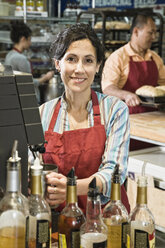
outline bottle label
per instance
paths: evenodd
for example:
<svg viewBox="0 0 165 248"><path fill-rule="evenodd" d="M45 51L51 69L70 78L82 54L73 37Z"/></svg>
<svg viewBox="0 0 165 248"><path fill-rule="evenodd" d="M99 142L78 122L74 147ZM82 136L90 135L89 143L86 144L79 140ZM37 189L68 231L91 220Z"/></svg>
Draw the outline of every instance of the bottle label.
<svg viewBox="0 0 165 248"><path fill-rule="evenodd" d="M59 232L59 248L67 248L66 239L66 235L64 234L60 234Z"/></svg>
<svg viewBox="0 0 165 248"><path fill-rule="evenodd" d="M75 248L80 247L80 231L78 230L73 230L71 233L71 242L72 246L70 247Z"/></svg>
<svg viewBox="0 0 165 248"><path fill-rule="evenodd" d="M90 244L89 247L94 248L107 248L107 241L104 241L102 242L97 243L99 242L95 243L93 243L92 246ZM87 246L85 247L81 245L80 244L80 248L87 248Z"/></svg>
<svg viewBox="0 0 165 248"><path fill-rule="evenodd" d="M124 222L120 224L116 225L110 225L105 221L106 224L108 228L108 247L121 248L127 248L127 235L129 235L130 231L130 224L129 226L128 222Z"/></svg>
<svg viewBox="0 0 165 248"><path fill-rule="evenodd" d="M147 232L140 230L135 229L134 244L135 244L134 247L137 248L142 248L140 247L147 248L155 248L155 235L154 231L152 234L150 234Z"/></svg>
<svg viewBox="0 0 165 248"><path fill-rule="evenodd" d="M84 248L107 248L107 236L106 234L93 232L88 232L90 233L86 233L82 235L81 236L81 246L79 247Z"/></svg>
<svg viewBox="0 0 165 248"><path fill-rule="evenodd" d="M37 220L37 228L36 243L36 247L39 248L49 248L50 246L50 234L49 221L47 220Z"/></svg>
<svg viewBox="0 0 165 248"><path fill-rule="evenodd" d="M43 12L43 6L37 6L37 11L39 12Z"/></svg>
<svg viewBox="0 0 165 248"><path fill-rule="evenodd" d="M16 6L16 11L22 11L23 10L22 6Z"/></svg>
<svg viewBox="0 0 165 248"><path fill-rule="evenodd" d="M73 230L70 232L71 238L71 247L74 248L80 247L80 234L79 230ZM67 248L66 235L64 234L59 234L59 248Z"/></svg>
<svg viewBox="0 0 165 248"><path fill-rule="evenodd" d="M121 245L122 233L121 229L122 229L120 224L118 225L110 225L106 226L108 227L108 247L119 248L123 247Z"/></svg>
<svg viewBox="0 0 165 248"><path fill-rule="evenodd" d="M123 248L127 248L127 243L129 238L130 232L130 224L127 222L123 222L122 225L122 235L121 233L122 237L121 242L121 247Z"/></svg>
<svg viewBox="0 0 165 248"><path fill-rule="evenodd" d="M104 242L94 243L93 244L93 248L106 248L107 246L107 241L102 241Z"/></svg>

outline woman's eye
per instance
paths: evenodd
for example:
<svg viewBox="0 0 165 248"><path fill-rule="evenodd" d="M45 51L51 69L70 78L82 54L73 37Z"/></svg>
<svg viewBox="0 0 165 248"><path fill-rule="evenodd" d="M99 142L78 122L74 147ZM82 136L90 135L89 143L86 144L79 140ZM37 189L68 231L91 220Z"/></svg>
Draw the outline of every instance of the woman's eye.
<svg viewBox="0 0 165 248"><path fill-rule="evenodd" d="M86 59L86 62L89 63L93 63L93 60L91 59Z"/></svg>
<svg viewBox="0 0 165 248"><path fill-rule="evenodd" d="M71 57L67 58L68 59L66 60L71 62L76 60L74 59L76 58Z"/></svg>

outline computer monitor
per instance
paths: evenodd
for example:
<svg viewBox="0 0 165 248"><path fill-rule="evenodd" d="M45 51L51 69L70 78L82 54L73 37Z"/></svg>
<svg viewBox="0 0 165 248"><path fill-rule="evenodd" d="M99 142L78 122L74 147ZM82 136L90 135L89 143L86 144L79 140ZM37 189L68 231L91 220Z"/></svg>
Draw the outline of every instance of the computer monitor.
<svg viewBox="0 0 165 248"><path fill-rule="evenodd" d="M44 136L39 112L38 105L35 93L33 79L31 74L25 74L16 72L12 72L12 69L7 65L5 69L0 71L0 185L5 191L6 183L6 167L8 158L10 157L14 140L18 140L18 153L21 158L22 170L22 192L27 196L28 188L28 147L30 146L32 149L37 150L44 147Z"/></svg>

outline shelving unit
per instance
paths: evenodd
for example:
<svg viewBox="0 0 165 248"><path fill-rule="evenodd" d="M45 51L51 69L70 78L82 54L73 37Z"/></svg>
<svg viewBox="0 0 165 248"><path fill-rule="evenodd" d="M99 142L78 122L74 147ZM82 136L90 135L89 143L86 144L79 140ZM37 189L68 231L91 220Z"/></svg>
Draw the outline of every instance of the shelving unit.
<svg viewBox="0 0 165 248"><path fill-rule="evenodd" d="M125 44L129 41L130 35L130 29L128 28L129 29L112 28L108 30L106 28L106 23L108 22L117 21L124 22L128 24L130 24L133 18L139 9L128 10L122 11L114 11L110 10L107 8L101 8L97 9L92 9L85 12L81 12L78 16L77 18L77 22L87 22L91 24L94 28L96 23L101 21L103 26L99 29L95 29L97 33L100 38L105 49L105 50L112 51L112 52ZM151 12L153 17L154 17L157 27L157 39L152 45L152 49L156 50L161 57L162 55L162 50L163 28L163 18L160 13ZM86 21L84 18L85 15Z"/></svg>
<svg viewBox="0 0 165 248"><path fill-rule="evenodd" d="M40 25L40 29L49 28L50 30L51 25L54 26L58 24L57 33L56 30L55 31L56 27L54 29L54 34L51 29L52 37L49 39L47 34L45 37L40 34L42 36L36 37L36 34L32 34L32 38L31 51L38 49L39 50L43 48L48 52L51 43L53 38L59 31L61 27L61 29L68 25L72 24L76 22L76 18L75 17L65 18L51 17L33 16L27 16L27 25L28 23L32 29L32 25L36 25L34 24ZM9 51L12 46L12 41L11 43L10 37L9 24L11 20L23 20L23 16L0 16L0 62L3 62L5 51L6 49L6 53ZM8 31L3 29L2 31L2 26L8 26Z"/></svg>

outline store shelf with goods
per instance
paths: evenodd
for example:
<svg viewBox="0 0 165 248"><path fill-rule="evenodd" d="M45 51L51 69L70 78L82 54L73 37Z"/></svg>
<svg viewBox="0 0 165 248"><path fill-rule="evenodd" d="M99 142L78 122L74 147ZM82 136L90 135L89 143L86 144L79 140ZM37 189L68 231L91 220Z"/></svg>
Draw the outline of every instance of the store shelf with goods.
<svg viewBox="0 0 165 248"><path fill-rule="evenodd" d="M31 28L32 32L32 37L31 41L32 41L30 48L28 51L28 57L31 61L32 62L32 66L34 66L34 72L37 76L41 71L41 74L45 72L48 69L47 64L51 65L51 61L47 61L50 60L49 55L49 50L51 43L55 38L58 32L62 30L67 26L72 24L76 22L76 20L74 17L66 18L46 17L48 18L36 16L36 17L31 16L27 16L27 24ZM23 17L19 16L0 16L0 62L4 62L6 54L7 54L10 49L12 49L12 42L10 38L10 22L13 20L22 20L23 22ZM47 63L48 62L45 67L45 59ZM40 59L39 57L40 54Z"/></svg>
<svg viewBox="0 0 165 248"><path fill-rule="evenodd" d="M94 9L90 9L87 11L83 11L79 14L77 18L77 22L81 22L81 21L90 23L95 29L97 33L100 38L105 49L112 52L118 48L122 46L128 42L130 38L130 32L131 22L133 18L139 9L128 10L120 11L114 11L108 8L96 8ZM157 36L156 40L152 45L152 49L156 50L161 57L162 53L162 49L163 29L163 18L161 14L153 12L150 8L146 10L151 11L153 17L154 17L157 28Z"/></svg>

